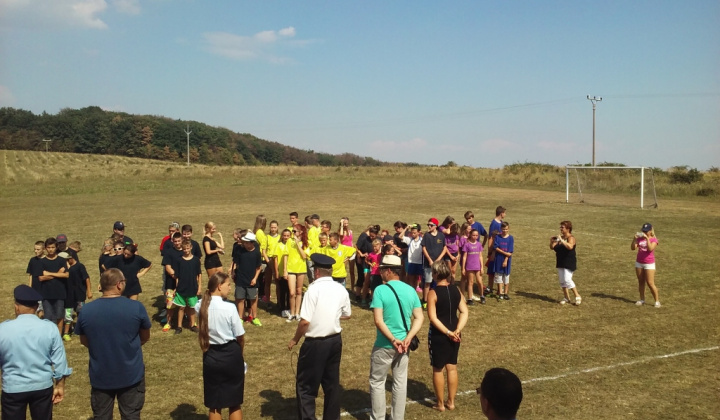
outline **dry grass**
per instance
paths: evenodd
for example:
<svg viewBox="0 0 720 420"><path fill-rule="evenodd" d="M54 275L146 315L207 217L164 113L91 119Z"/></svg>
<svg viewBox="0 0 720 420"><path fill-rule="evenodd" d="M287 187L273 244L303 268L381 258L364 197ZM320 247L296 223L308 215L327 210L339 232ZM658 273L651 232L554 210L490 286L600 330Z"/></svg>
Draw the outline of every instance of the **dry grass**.
<svg viewBox="0 0 720 420"><path fill-rule="evenodd" d="M660 210L637 210L631 197L603 196L597 205L564 204L564 192L482 186L456 175L458 168L387 168L382 169L271 167L243 168L197 167L97 156L51 154L47 166L41 153L0 151L6 164L0 183L2 281L0 290L0 320L12 317L11 289L27 279L24 271L35 241L61 232L85 245L80 257L97 283L96 259L102 238L110 233L112 222L122 219L144 255L156 264L145 279L142 300L152 315L160 284L159 254L156 248L170 220L193 224L199 237L203 223L212 219L227 238L234 227L250 227L257 213L287 224L287 214L294 210L303 215L315 212L333 221L347 215L356 231L372 222L388 227L397 219L416 222L450 214L458 218L469 208L486 224L497 204L505 205L517 247L511 280L511 300L473 307L460 352L460 391L477 388L486 368L505 365L524 379L553 376L698 348L717 346L720 330L717 302L719 296L717 255L720 247L712 238L720 234L720 204L713 200L662 200ZM720 358L714 350L526 384L520 418L682 418L717 419L720 412ZM201 353L194 335L186 331L180 336L163 334L155 321L150 342L144 347L148 388L144 417L152 419L206 419L202 402ZM244 410L246 418L294 418L294 356L285 347L295 328L270 313L261 310L262 328L248 326L246 356L249 365ZM343 409L364 420L369 402L368 386L369 356L375 334L370 312L354 307L353 318L345 323L342 371ZM631 236L645 220L653 222L660 240L657 279L664 308L634 307L637 294L633 268L634 254L629 249ZM582 307L560 307L556 302L561 295L556 278L553 253L547 249L547 238L556 233L559 220L572 219L578 243L579 267L575 277L584 299ZM75 339L66 346L74 375L68 380L66 401L54 411L58 419L85 419L90 416L87 353ZM424 349L411 356L409 398L421 400L432 395L431 370ZM457 410L443 416L461 419L481 418L478 400L472 393L459 397ZM424 403L408 405L407 418L437 418L437 414ZM425 328L420 337L426 344Z"/></svg>

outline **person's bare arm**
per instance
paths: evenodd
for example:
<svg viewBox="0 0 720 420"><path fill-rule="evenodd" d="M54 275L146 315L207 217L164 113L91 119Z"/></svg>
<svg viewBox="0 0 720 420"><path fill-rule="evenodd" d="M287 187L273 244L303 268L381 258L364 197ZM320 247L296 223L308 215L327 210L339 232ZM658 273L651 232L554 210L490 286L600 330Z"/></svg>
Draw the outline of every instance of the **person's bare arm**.
<svg viewBox="0 0 720 420"><path fill-rule="evenodd" d="M306 319L301 319L297 326L295 334L288 344L288 350L292 350L292 349L306 333L310 323Z"/></svg>
<svg viewBox="0 0 720 420"><path fill-rule="evenodd" d="M373 308L373 312L375 325L378 329L391 343L396 350L400 353L405 353L406 350L402 341L395 338L385 323L383 317L383 308Z"/></svg>
<svg viewBox="0 0 720 420"><path fill-rule="evenodd" d="M412 339L419 331L422 327L424 321L424 317L422 307L418 307L413 309L412 314L412 321L411 325L410 330L403 343L403 348L409 348Z"/></svg>
<svg viewBox="0 0 720 420"><path fill-rule="evenodd" d="M139 332L140 339L141 345L143 345L149 341L150 337L150 329L141 329Z"/></svg>

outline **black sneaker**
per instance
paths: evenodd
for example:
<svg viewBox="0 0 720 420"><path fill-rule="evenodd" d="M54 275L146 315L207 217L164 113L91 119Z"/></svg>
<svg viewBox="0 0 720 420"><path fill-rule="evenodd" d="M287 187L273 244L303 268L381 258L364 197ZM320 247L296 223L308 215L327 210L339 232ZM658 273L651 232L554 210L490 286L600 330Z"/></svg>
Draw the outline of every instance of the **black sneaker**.
<svg viewBox="0 0 720 420"><path fill-rule="evenodd" d="M177 335L182 333L182 328L176 328L175 331L175 333L173 334Z"/></svg>
<svg viewBox="0 0 720 420"><path fill-rule="evenodd" d="M484 290L484 294L487 295L492 294L492 290L488 287L487 286Z"/></svg>
<svg viewBox="0 0 720 420"><path fill-rule="evenodd" d="M510 300L510 297L506 294L504 294L503 297L504 300Z"/></svg>
<svg viewBox="0 0 720 420"><path fill-rule="evenodd" d="M466 303L468 306L472 306L476 303L471 299L467 299L466 302Z"/></svg>
<svg viewBox="0 0 720 420"><path fill-rule="evenodd" d="M481 304L485 304L486 302L486 300L484 296L481 296L480 298L480 302Z"/></svg>
<svg viewBox="0 0 720 420"><path fill-rule="evenodd" d="M190 329L192 332L197 333L199 330L197 326L192 326Z"/></svg>

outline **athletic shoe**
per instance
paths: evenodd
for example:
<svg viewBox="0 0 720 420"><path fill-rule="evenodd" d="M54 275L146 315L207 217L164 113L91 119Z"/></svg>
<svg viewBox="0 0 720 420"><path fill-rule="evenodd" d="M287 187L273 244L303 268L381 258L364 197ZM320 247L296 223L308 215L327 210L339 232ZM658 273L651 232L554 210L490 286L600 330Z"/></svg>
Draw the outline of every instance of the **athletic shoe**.
<svg viewBox="0 0 720 420"><path fill-rule="evenodd" d="M467 301L466 299L466 303L468 306L472 306L476 304L475 303L472 299L468 299Z"/></svg>
<svg viewBox="0 0 720 420"><path fill-rule="evenodd" d="M488 287L487 286L484 290L484 293L487 297L487 295L491 295L492 294L492 290Z"/></svg>
<svg viewBox="0 0 720 420"><path fill-rule="evenodd" d="M582 302L582 298L580 296L576 296L575 301L575 305L580 305Z"/></svg>
<svg viewBox="0 0 720 420"><path fill-rule="evenodd" d="M177 335L182 333L182 328L179 327L175 329L175 333L173 334Z"/></svg>
<svg viewBox="0 0 720 420"><path fill-rule="evenodd" d="M486 300L484 296L481 296L480 301L481 304L485 304L486 302Z"/></svg>
<svg viewBox="0 0 720 420"><path fill-rule="evenodd" d="M288 323L293 322L294 318L294 316L292 315L288 315L286 322Z"/></svg>
<svg viewBox="0 0 720 420"><path fill-rule="evenodd" d="M171 327L169 323L168 323L164 325L162 329L163 332L167 332L169 331Z"/></svg>
<svg viewBox="0 0 720 420"><path fill-rule="evenodd" d="M659 301L656 301L654 305L654 307L658 308L662 306L661 305Z"/></svg>
<svg viewBox="0 0 720 420"><path fill-rule="evenodd" d="M285 310L281 311L281 317L283 318L287 318L289 316L289 312L288 310Z"/></svg>
<svg viewBox="0 0 720 420"><path fill-rule="evenodd" d="M478 297L474 295L471 299L474 301L479 301L482 300Z"/></svg>
<svg viewBox="0 0 720 420"><path fill-rule="evenodd" d="M197 326L192 326L190 329L192 332L197 333L199 330Z"/></svg>
<svg viewBox="0 0 720 420"><path fill-rule="evenodd" d="M570 303L569 299L565 298L563 298L559 303L562 305L564 305L568 303Z"/></svg>
<svg viewBox="0 0 720 420"><path fill-rule="evenodd" d="M644 305L645 301L644 303L644 300L640 300L635 303L636 306L640 306Z"/></svg>
<svg viewBox="0 0 720 420"><path fill-rule="evenodd" d="M63 340L67 342L71 341L71 336L68 334L64 334L62 337Z"/></svg>
<svg viewBox="0 0 720 420"><path fill-rule="evenodd" d="M259 327L263 325L262 324L261 322L258 318L254 318L252 322L252 324Z"/></svg>
<svg viewBox="0 0 720 420"><path fill-rule="evenodd" d="M503 297L504 300L510 300L510 298L508 294L504 294Z"/></svg>

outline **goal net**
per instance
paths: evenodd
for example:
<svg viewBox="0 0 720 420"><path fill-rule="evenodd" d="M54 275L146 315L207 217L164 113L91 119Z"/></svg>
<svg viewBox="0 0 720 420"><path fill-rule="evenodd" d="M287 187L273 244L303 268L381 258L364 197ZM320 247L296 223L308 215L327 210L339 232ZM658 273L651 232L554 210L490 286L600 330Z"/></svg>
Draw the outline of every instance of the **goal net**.
<svg viewBox="0 0 720 420"><path fill-rule="evenodd" d="M566 166L565 174L566 180L566 203L582 203L639 206L644 209L658 207L653 172L651 168L638 166Z"/></svg>

